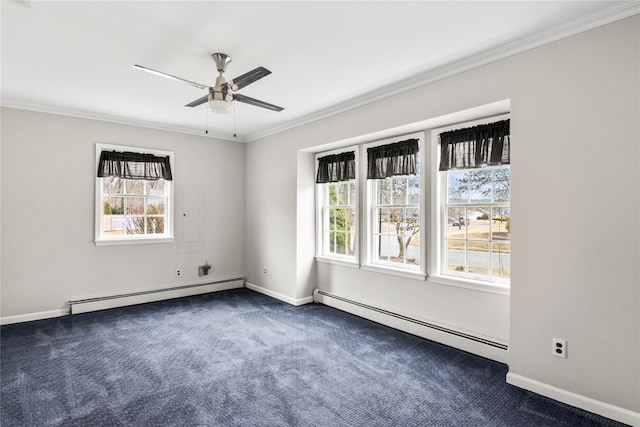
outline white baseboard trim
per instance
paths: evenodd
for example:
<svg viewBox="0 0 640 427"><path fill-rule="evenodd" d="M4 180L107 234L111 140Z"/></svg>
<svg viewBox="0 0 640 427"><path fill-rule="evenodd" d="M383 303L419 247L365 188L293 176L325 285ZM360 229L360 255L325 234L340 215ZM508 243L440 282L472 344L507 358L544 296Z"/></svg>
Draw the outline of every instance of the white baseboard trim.
<svg viewBox="0 0 640 427"><path fill-rule="evenodd" d="M145 291L135 292L128 294L115 295L71 301L71 314L77 314L113 308L159 301L202 294L207 293L240 288L244 287L244 280L241 278L233 278L214 281L207 283L202 283L186 284L178 287L154 289Z"/></svg>
<svg viewBox="0 0 640 427"><path fill-rule="evenodd" d="M640 427L640 413L632 411L600 401L555 387L523 376L509 372L506 379L507 383L533 392L567 404L635 427Z"/></svg>
<svg viewBox="0 0 640 427"><path fill-rule="evenodd" d="M245 282L242 278L220 280L209 283L194 283L172 288L149 290L127 294L85 299L83 300L70 301L70 305L62 309L0 317L0 325L6 325L69 315L139 304L190 296L232 289L242 288Z"/></svg>
<svg viewBox="0 0 640 427"><path fill-rule="evenodd" d="M280 293L245 281L245 287L252 290L263 294L287 303L296 306L307 304L313 302L313 296L295 299Z"/></svg>
<svg viewBox="0 0 640 427"><path fill-rule="evenodd" d="M364 303L350 300L316 288L313 295L315 301L393 328L461 350L502 363L508 364L508 344L467 332L429 322L381 308L372 306Z"/></svg>
<svg viewBox="0 0 640 427"><path fill-rule="evenodd" d="M9 316L1 317L0 320L0 325L5 325L25 322L57 317L65 316L70 314L69 309L60 309L56 310L53 310Z"/></svg>

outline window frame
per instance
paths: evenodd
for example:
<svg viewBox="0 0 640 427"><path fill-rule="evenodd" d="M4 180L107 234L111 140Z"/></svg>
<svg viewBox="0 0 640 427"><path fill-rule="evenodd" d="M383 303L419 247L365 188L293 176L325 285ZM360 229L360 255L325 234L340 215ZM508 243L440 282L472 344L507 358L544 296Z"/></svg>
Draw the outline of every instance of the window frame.
<svg viewBox="0 0 640 427"><path fill-rule="evenodd" d="M445 265L447 260L447 242L457 240L465 242L465 249L470 242L485 243L489 246L496 244L507 244L511 247L511 239L506 243L501 243L493 239L490 232L489 237L486 241L470 239L466 232L464 239L457 239L448 237L446 231L448 220L447 208L463 208L468 209L473 207L480 208L489 208L490 212L490 228L493 228L493 210L496 208L507 208L510 212L511 206L511 202L500 201L480 202L475 203L470 201L465 203L461 202L457 203L449 203L447 199L448 195L448 174L453 172L460 171L470 172L478 170L492 170L492 184L494 183L493 178L495 169L509 169L510 174L510 165L501 165L497 166L489 166L485 168L458 169L441 172L439 172L442 176L439 180L438 185L440 186L439 191L442 196L440 205L442 221L440 225L444 231L440 242L441 260L440 271L443 276L449 276L453 278L460 278L508 286L510 282L510 278L502 278L494 276L493 274L487 275L476 274L468 272L459 272L448 270ZM493 262L491 258L494 252L490 249L489 254L489 264L491 268ZM466 261L467 254L465 252L465 264L469 265Z"/></svg>
<svg viewBox="0 0 640 427"><path fill-rule="evenodd" d="M142 235L128 234L108 236L104 234L103 178L96 176L101 152L113 150L152 154L158 156L164 157L169 156L171 168L174 173L175 180L174 156L174 152L154 149L101 143L96 143L95 148L95 169L93 174L95 181L95 233L94 242L96 246L111 245L120 245L154 243L162 243L173 242L175 239L174 231L175 213L174 206L175 202L174 197L174 181L164 180L166 199L164 228L164 233L160 234L146 234Z"/></svg>
<svg viewBox="0 0 640 427"><path fill-rule="evenodd" d="M448 217L445 208L444 199L447 189L446 172L439 172L440 156L440 143L439 134L446 131L489 123L510 118L510 112L478 119L467 120L455 124L432 128L428 130L429 146L429 162L430 166L429 176L432 183L427 189L432 192L429 196L429 211L431 216L429 224L431 232L428 243L431 250L429 254L429 277L434 283L506 295L510 294L510 279L499 278L489 279L485 277L466 274L448 274L444 270L445 233L444 219ZM512 207L512 199L509 203L510 211Z"/></svg>
<svg viewBox="0 0 640 427"><path fill-rule="evenodd" d="M324 237L325 225L327 220L325 212L329 205L324 202L328 199L328 193L329 185L334 183L315 183L316 209L316 260L348 266L353 267L360 267L360 236L362 232L360 224L361 220L360 215L360 196L361 192L360 185L360 158L359 145L354 145L321 152L315 154L315 165L314 172L317 173L318 165L318 159L325 156L343 153L353 151L355 155L355 163L356 175L354 180L356 193L354 209L356 223L355 227L354 248L353 255L343 255L335 253L329 253L325 252L326 243Z"/></svg>
<svg viewBox="0 0 640 427"><path fill-rule="evenodd" d="M427 238L427 228L424 217L430 214L426 209L427 205L424 190L428 187L426 173L426 139L424 131L420 131L366 143L360 145L361 155L364 160L359 170L361 181L363 199L361 203L364 207L363 218L364 229L361 238L363 242L364 256L361 267L366 270L401 276L421 280L425 280L427 276L427 259L426 255L428 247L425 243ZM376 185L379 180L367 179L366 174L368 166L367 161L367 148L390 144L408 139L417 139L419 148L418 170L420 171L419 179L420 191L417 207L420 213L420 228L418 236L420 242L419 249L419 264L415 267L410 265L390 262L382 262L377 259L375 252L377 247L374 240L375 221L377 217L374 210L377 205L375 201L377 192Z"/></svg>

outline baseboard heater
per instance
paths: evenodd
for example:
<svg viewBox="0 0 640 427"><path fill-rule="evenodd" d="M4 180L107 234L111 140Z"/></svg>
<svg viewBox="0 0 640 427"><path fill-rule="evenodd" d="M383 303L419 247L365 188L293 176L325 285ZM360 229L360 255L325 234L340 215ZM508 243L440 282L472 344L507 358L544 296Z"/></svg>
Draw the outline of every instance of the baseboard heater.
<svg viewBox="0 0 640 427"><path fill-rule="evenodd" d="M77 314L106 309L139 304L170 299L230 289L240 288L244 286L244 278L240 277L199 284L194 284L136 292L70 301L70 314Z"/></svg>
<svg viewBox="0 0 640 427"><path fill-rule="evenodd" d="M427 322L373 306L347 298L336 295L320 289L315 289L313 293L313 298L315 302L325 302L320 300L324 297L337 300L347 304L359 307L368 311L378 313L416 325L424 327L467 340L485 345L506 352L508 349L508 345L481 337L476 336L456 330ZM486 354L486 357L494 358ZM498 359L502 359L500 356Z"/></svg>

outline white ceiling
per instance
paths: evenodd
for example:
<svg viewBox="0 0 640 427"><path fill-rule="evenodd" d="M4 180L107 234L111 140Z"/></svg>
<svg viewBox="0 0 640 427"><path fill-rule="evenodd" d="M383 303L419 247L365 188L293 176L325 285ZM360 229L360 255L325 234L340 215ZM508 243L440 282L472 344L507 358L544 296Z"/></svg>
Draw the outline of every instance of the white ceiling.
<svg viewBox="0 0 640 427"><path fill-rule="evenodd" d="M505 1L501 2L467 1L288 2L148 1L53 1L3 0L1 7L1 100L3 106L74 115L203 135L207 127L210 136L241 141L252 140L407 89L421 83L638 13L639 1ZM217 74L210 53L224 52L233 57L225 76L230 79L262 65L273 73L242 89L239 93L285 107L282 113L235 102L235 114L221 115L206 112L205 104L192 109L184 105L206 94L204 90L133 69L135 63L211 86Z"/></svg>

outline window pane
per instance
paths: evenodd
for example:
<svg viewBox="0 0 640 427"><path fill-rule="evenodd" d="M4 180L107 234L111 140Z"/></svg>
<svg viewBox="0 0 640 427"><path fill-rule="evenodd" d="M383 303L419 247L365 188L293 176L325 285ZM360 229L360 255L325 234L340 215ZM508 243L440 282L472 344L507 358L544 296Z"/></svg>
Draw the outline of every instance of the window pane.
<svg viewBox="0 0 640 427"><path fill-rule="evenodd" d="M491 202L492 184L491 179L492 173L491 169L481 169L477 170L470 171L470 203L482 203Z"/></svg>
<svg viewBox="0 0 640 427"><path fill-rule="evenodd" d="M341 231L345 231L347 228L347 223L346 210L342 208L338 209L335 209L336 222L335 223L335 229Z"/></svg>
<svg viewBox="0 0 640 427"><path fill-rule="evenodd" d="M329 249L329 250L331 253L335 253L336 246L335 243L336 239L335 236L335 232L330 232Z"/></svg>
<svg viewBox="0 0 640 427"><path fill-rule="evenodd" d="M103 215L122 215L124 212L124 197L105 197L103 200L103 210L104 208Z"/></svg>
<svg viewBox="0 0 640 427"><path fill-rule="evenodd" d="M510 224L509 209L500 207L494 207L492 211L492 240L510 240Z"/></svg>
<svg viewBox="0 0 640 427"><path fill-rule="evenodd" d="M139 214L144 214L144 198L140 197L131 197L127 198L126 207L126 214L129 215Z"/></svg>
<svg viewBox="0 0 640 427"><path fill-rule="evenodd" d="M500 168L494 170L494 201L499 202L506 202L510 201L510 168Z"/></svg>
<svg viewBox="0 0 640 427"><path fill-rule="evenodd" d="M125 218L126 230L127 234L145 234L145 220L143 216L127 216Z"/></svg>
<svg viewBox="0 0 640 427"><path fill-rule="evenodd" d="M125 182L126 194L144 194L144 181L142 180L137 180L125 179Z"/></svg>
<svg viewBox="0 0 640 427"><path fill-rule="evenodd" d="M164 199L158 198L148 198L146 203L147 205L147 214L152 215L160 215L165 213L165 208Z"/></svg>
<svg viewBox="0 0 640 427"><path fill-rule="evenodd" d="M150 234L160 234L164 233L164 217L148 217L147 220L147 233Z"/></svg>
<svg viewBox="0 0 640 427"><path fill-rule="evenodd" d="M390 247L390 238L386 235L379 235L375 237L378 239L378 259L384 261L388 260L392 251Z"/></svg>
<svg viewBox="0 0 640 427"><path fill-rule="evenodd" d="M391 179L385 179L377 180L376 184L377 204L391 204Z"/></svg>
<svg viewBox="0 0 640 427"><path fill-rule="evenodd" d="M490 258L489 247L489 242L481 242L471 241L468 242L467 255L467 259L468 273L480 275L489 275Z"/></svg>
<svg viewBox="0 0 640 427"><path fill-rule="evenodd" d="M390 262L405 263L406 259L406 240L404 236L399 235L395 236L389 238L393 240L393 243L389 246L395 250L391 254Z"/></svg>
<svg viewBox="0 0 640 427"><path fill-rule="evenodd" d="M342 232L336 232L335 235L335 252L339 254L343 254L343 256L346 252L346 233Z"/></svg>
<svg viewBox="0 0 640 427"><path fill-rule="evenodd" d="M406 234L410 235L415 234L419 231L420 223L420 216L419 212L420 212L418 208L406 208L404 211L404 220L403 229Z"/></svg>
<svg viewBox="0 0 640 427"><path fill-rule="evenodd" d="M345 231L351 232L355 232L355 210L350 208L346 208L344 209L345 221Z"/></svg>
<svg viewBox="0 0 640 427"><path fill-rule="evenodd" d="M404 215L404 208L392 208L388 210L390 215L389 233L398 234L403 233Z"/></svg>
<svg viewBox="0 0 640 427"><path fill-rule="evenodd" d="M492 272L495 277L510 278L510 245L502 243L492 243L492 257L491 261L492 265Z"/></svg>
<svg viewBox="0 0 640 427"><path fill-rule="evenodd" d="M102 177L103 190L102 190L104 194L123 194L123 180L118 177Z"/></svg>
<svg viewBox="0 0 640 427"><path fill-rule="evenodd" d="M337 191L336 184L334 183L329 183L327 184L328 188L328 194L329 198L328 205L333 206L337 205Z"/></svg>
<svg viewBox="0 0 640 427"><path fill-rule="evenodd" d="M338 184L337 185L337 189L338 193L337 202L338 205L344 205L348 204L349 198L349 183L347 182L342 182Z"/></svg>
<svg viewBox="0 0 640 427"><path fill-rule="evenodd" d="M469 193L468 188L468 172L464 171L455 171L451 172L447 172L448 184L448 203L464 203L468 202Z"/></svg>
<svg viewBox="0 0 640 427"><path fill-rule="evenodd" d="M164 195L165 183L166 182L162 179L158 179L160 180L152 181L147 181L146 184L146 194L151 195L160 196Z"/></svg>
<svg viewBox="0 0 640 427"><path fill-rule="evenodd" d="M459 240L447 240L446 259L446 267L448 271L462 272L466 272L465 264L466 266L465 260L466 246L465 241Z"/></svg>
<svg viewBox="0 0 640 427"><path fill-rule="evenodd" d="M470 219L466 238L480 240L488 240L490 236L490 215L491 211L489 207L475 207L469 208L468 215Z"/></svg>
<svg viewBox="0 0 640 427"><path fill-rule="evenodd" d="M407 204L407 177L397 177L393 178L392 185L393 185L392 198L391 204Z"/></svg>
<svg viewBox="0 0 640 427"><path fill-rule="evenodd" d="M420 265L420 240L418 234L410 235L405 237L405 251L406 263L414 265Z"/></svg>
<svg viewBox="0 0 640 427"><path fill-rule="evenodd" d="M356 193L356 187L355 180L351 180L350 182L349 180L349 202L348 202L351 206L355 206L357 202Z"/></svg>
<svg viewBox="0 0 640 427"><path fill-rule="evenodd" d="M409 178L409 186L408 190L409 198L408 203L411 204L418 205L420 202L420 176L413 176Z"/></svg>
<svg viewBox="0 0 640 427"><path fill-rule="evenodd" d="M356 242L355 238L356 234L355 232L352 232L347 234L348 241L347 250L347 255L354 256L355 254L355 242Z"/></svg>
<svg viewBox="0 0 640 427"><path fill-rule="evenodd" d="M329 218L329 230L335 230L336 226L336 209L332 208L330 208L329 210L328 208Z"/></svg>
<svg viewBox="0 0 640 427"><path fill-rule="evenodd" d="M448 216L447 231L447 238L466 238L466 208L462 207L457 207L455 208L448 208L447 211Z"/></svg>
<svg viewBox="0 0 640 427"><path fill-rule="evenodd" d="M389 208L378 208L377 211L378 224L376 225L377 227L377 232L380 233L387 233L389 228Z"/></svg>

